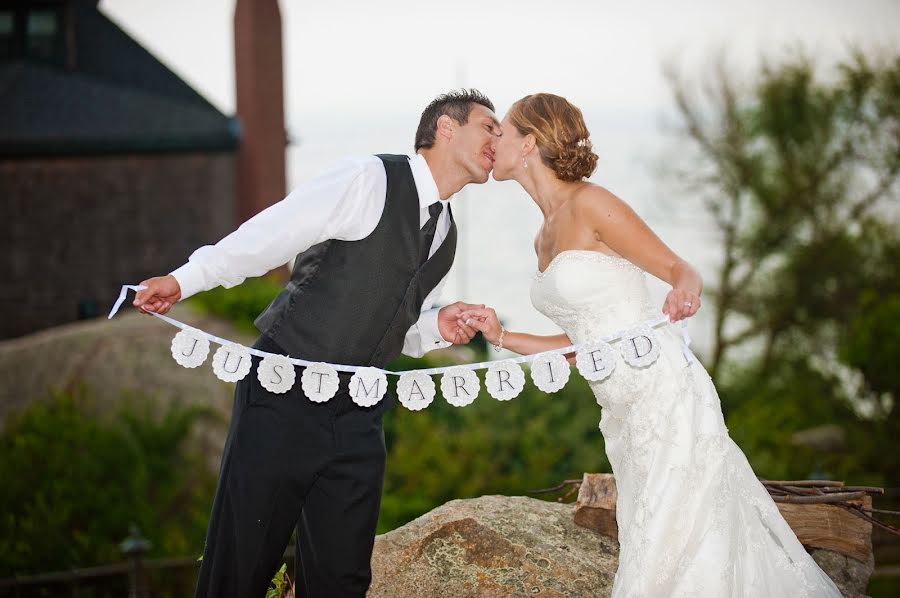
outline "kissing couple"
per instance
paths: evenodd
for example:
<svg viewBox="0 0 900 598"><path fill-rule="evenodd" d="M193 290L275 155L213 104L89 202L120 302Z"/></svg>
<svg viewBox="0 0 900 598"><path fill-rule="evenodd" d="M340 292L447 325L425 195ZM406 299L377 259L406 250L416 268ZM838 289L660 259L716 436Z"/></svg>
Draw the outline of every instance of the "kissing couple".
<svg viewBox="0 0 900 598"><path fill-rule="evenodd" d="M701 364L682 353L681 334L673 324L698 312L703 281L694 268L665 245L621 198L588 180L598 161L581 111L561 96L545 93L523 96L499 120L490 99L475 89L438 95L422 112L411 156L381 154L347 159L241 225L217 244L198 248L185 264L168 275L145 280L133 303L141 312L166 313L176 301L218 286L231 287L295 259L289 283L255 321L260 333L254 349L313 361L383 368L401 353L413 356L468 341L479 332L495 346L526 355L592 341L664 313L671 321L656 331L661 353L652 368L617 367L604 380L589 382L601 409L600 428L616 480L620 559L612 593L614 598L711 596L724 597L841 597L838 589L805 551L727 432L715 386ZM360 407L349 397L349 373L341 373L340 391L324 404L309 401L298 384L285 395L270 394L253 375L238 381L195 597L263 598L295 528L297 598L364 597L371 581L370 563L382 491L385 457L382 416L397 400L391 392L373 407ZM544 214L533 244L536 272L530 294L534 307L554 321L564 333L546 337L503 329L493 308L459 302L434 309L454 258L457 234L450 198L468 184L485 184L493 170L493 179L519 183ZM660 309L649 300L645 272L672 286Z"/></svg>

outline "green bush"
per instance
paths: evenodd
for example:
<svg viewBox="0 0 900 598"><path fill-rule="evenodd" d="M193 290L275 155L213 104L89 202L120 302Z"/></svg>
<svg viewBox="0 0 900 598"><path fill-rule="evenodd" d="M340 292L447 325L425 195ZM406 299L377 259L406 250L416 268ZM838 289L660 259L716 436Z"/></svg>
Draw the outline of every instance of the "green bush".
<svg viewBox="0 0 900 598"><path fill-rule="evenodd" d="M189 434L197 422L214 418L213 410L174 403L162 410L152 400L125 403L112 418L98 418L89 395L83 389L73 393L58 393L44 401L36 401L22 411L11 415L0 438L0 478L3 482L0 503L0 577L95 565L124 560L117 544L128 535L130 523L135 523L152 545L148 556L180 556L194 554L202 547L216 478L202 456L188 451Z"/></svg>
<svg viewBox="0 0 900 598"><path fill-rule="evenodd" d="M228 289L220 287L192 296L186 302L198 311L218 316L230 321L240 328L247 331L255 331L254 320L269 304L284 287L274 275L248 279L238 286Z"/></svg>

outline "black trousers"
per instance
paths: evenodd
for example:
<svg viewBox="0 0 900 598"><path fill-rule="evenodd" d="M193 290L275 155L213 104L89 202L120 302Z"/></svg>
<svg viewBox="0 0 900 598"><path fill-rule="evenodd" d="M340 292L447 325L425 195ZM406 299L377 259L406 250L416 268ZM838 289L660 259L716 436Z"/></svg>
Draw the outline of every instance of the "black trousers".
<svg viewBox="0 0 900 598"><path fill-rule="evenodd" d="M263 389L256 376L256 367L261 359L254 357L251 372L237 383L232 418L223 456L195 597L200 598L261 598L278 568L294 527L297 532L295 577L297 598L364 597L371 581L370 562L382 491L385 455L382 415L397 399L390 393L375 407L363 408L353 403L348 394L348 376L343 375L338 394L326 403L315 404L303 395L300 382L302 368L296 368L297 378L293 388L280 396ZM269 352L285 354L272 340L262 336L253 347Z"/></svg>

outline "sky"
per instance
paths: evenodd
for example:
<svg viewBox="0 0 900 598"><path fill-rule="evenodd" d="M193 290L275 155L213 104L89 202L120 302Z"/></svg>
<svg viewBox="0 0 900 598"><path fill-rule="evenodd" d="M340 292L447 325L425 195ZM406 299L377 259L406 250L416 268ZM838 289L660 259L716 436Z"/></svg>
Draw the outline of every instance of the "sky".
<svg viewBox="0 0 900 598"><path fill-rule="evenodd" d="M615 109L656 108L669 101L659 65L674 58L680 64L701 66L724 51L740 66L755 63L760 51L780 50L802 41L815 55L839 56L846 42L890 43L900 35L900 3L895 0L685 0L617 2L602 0L456 0L449 2L407 0L311 2L283 0L280 4L284 29L286 100L289 122L296 127L303 112L340 110L349 113L417 108L441 91L461 83L477 86L492 97L499 108L532 91L549 90L567 96L579 105L597 103ZM102 0L101 9L228 114L234 111L232 23L234 0ZM401 63L407 76L385 76L384 65Z"/></svg>
<svg viewBox="0 0 900 598"><path fill-rule="evenodd" d="M429 2L425 0L356 0L324 2L282 0L286 123L293 142L287 153L288 188L312 177L347 154L409 153L421 109L437 94L461 86L478 87L493 99L500 117L511 103L530 92L547 91L562 95L582 108L601 164L592 179L624 198L678 254L692 262L709 281L719 261L715 232L693 198L680 196L659 173L678 146L672 135L673 102L662 68L670 64L698 83L723 57L734 76L751 76L763 56L777 57L800 47L826 65L846 56L849 45L896 50L900 32L900 0L650 0L644 1L530 0ZM558 330L529 306L528 291L535 264L531 242L541 220L540 212L514 183L491 183L468 187L454 201L461 242L444 298L494 304L510 326L548 335ZM101 10L227 115L235 111L232 30L234 0L101 0ZM701 351L709 343L712 314L706 309L692 325ZM661 303L668 287L652 281L652 291Z"/></svg>

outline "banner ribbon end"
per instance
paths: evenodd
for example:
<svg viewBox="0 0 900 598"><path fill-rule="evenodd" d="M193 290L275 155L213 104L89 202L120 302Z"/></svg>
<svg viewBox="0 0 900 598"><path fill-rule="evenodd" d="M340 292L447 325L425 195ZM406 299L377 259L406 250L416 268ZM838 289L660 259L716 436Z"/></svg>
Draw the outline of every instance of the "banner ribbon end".
<svg viewBox="0 0 900 598"><path fill-rule="evenodd" d="M119 296L109 312L108 319L112 319L114 315L118 312L127 295L127 291L130 289L136 291L144 290L144 289L149 288L143 285L122 285Z"/></svg>

